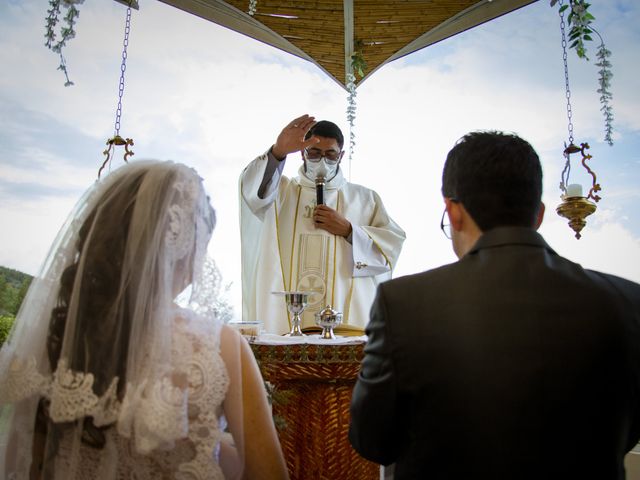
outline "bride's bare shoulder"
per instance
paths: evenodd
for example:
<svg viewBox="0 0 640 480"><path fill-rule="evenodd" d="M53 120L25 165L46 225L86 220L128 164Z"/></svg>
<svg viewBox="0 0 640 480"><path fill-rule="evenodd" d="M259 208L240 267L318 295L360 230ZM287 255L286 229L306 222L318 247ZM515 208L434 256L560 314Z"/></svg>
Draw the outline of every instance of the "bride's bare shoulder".
<svg viewBox="0 0 640 480"><path fill-rule="evenodd" d="M242 338L239 332L235 329L225 324L221 325L220 335L221 343L234 343L239 342Z"/></svg>
<svg viewBox="0 0 640 480"><path fill-rule="evenodd" d="M242 346L243 339L237 330L223 323L220 330L220 351L223 358L228 358L232 355L237 355Z"/></svg>

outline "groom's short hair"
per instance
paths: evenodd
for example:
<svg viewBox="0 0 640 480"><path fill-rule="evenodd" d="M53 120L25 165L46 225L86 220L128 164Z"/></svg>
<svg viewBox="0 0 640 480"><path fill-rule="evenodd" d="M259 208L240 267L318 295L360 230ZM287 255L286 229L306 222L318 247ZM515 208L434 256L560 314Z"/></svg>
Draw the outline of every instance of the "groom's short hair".
<svg viewBox="0 0 640 480"><path fill-rule="evenodd" d="M461 202L481 230L486 231L499 226L517 226L532 227L535 223L540 205L542 192L542 169L538 155L529 143L515 134L508 134L497 131L476 131L468 134L461 138L448 154L443 171L442 186L442 196Z"/></svg>

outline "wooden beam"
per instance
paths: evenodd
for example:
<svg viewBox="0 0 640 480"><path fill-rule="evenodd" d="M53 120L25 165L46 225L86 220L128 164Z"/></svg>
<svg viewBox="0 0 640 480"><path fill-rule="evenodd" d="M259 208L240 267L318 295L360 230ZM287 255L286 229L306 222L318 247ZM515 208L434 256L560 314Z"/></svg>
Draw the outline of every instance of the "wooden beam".
<svg viewBox="0 0 640 480"><path fill-rule="evenodd" d="M348 85L348 74L351 73L351 57L354 52L354 17L353 0L344 0L344 37L345 71L344 84Z"/></svg>

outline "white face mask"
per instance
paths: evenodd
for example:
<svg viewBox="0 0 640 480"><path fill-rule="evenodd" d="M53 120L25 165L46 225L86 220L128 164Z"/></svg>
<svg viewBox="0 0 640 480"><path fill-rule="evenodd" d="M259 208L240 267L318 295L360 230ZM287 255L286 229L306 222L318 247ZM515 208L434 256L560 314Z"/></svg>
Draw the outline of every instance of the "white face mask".
<svg viewBox="0 0 640 480"><path fill-rule="evenodd" d="M331 165L327 164L323 157L319 162L312 162L306 159L306 175L310 180L315 181L317 177L323 177L327 181L331 180L337 174L338 163Z"/></svg>

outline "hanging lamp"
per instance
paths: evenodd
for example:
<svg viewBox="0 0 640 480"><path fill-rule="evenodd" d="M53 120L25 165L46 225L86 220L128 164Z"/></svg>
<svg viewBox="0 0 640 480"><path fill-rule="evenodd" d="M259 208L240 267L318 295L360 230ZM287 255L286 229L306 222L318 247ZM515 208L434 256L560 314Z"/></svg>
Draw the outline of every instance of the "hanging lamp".
<svg viewBox="0 0 640 480"><path fill-rule="evenodd" d="M602 198L597 194L601 189L595 173L586 163L593 158L587 151L590 147L587 142L581 143L579 147L574 144L571 100L567 56L567 44L564 19L564 8L559 11L561 31L566 93L569 141L565 145L563 152L565 163L561 176L560 188L562 202L556 209L557 213L568 220L569 225L573 230L577 239L581 239L581 231L586 225L586 217L594 213L597 208L596 203ZM569 183L571 170L572 155L581 154L580 162L591 178L591 185L587 194L583 195L582 185L578 183Z"/></svg>

